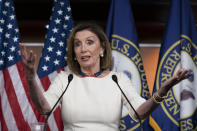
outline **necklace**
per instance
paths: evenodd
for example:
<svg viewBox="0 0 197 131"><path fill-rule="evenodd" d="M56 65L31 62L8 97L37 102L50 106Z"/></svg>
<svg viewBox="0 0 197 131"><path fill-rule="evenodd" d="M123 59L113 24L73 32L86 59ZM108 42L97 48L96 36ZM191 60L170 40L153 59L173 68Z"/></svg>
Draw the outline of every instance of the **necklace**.
<svg viewBox="0 0 197 131"><path fill-rule="evenodd" d="M101 69L100 68L99 72L97 72L93 74L90 75L83 73L80 69L79 74L83 77L97 77L102 74L103 70Z"/></svg>

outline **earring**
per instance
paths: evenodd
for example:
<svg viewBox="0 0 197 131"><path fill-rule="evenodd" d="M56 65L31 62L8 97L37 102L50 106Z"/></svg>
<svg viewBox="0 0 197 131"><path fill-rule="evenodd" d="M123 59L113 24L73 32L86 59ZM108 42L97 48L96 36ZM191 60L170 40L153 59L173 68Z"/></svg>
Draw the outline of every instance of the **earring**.
<svg viewBox="0 0 197 131"><path fill-rule="evenodd" d="M101 53L100 57L104 57L103 53L102 55Z"/></svg>
<svg viewBox="0 0 197 131"><path fill-rule="evenodd" d="M74 58L75 62L77 60L75 56Z"/></svg>

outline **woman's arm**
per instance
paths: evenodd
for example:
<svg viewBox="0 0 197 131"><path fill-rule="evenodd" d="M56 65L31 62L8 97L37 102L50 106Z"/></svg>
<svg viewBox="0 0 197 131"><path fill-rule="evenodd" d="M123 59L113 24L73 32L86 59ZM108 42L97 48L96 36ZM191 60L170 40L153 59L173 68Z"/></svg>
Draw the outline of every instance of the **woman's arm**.
<svg viewBox="0 0 197 131"><path fill-rule="evenodd" d="M35 106L39 113L43 114L47 114L50 110L50 107L43 94L40 88L39 88L35 78L36 71L35 70L35 61L36 57L33 51L27 52L27 50L25 46L21 44L20 45L20 50L22 58L22 61L24 65L26 78L28 85L29 93L32 100Z"/></svg>
<svg viewBox="0 0 197 131"><path fill-rule="evenodd" d="M145 102L136 110L139 115L139 116L141 119L145 119L146 117L150 115L150 114L163 100L167 94L168 91L175 85L181 81L185 79L186 79L192 75L194 74L189 70L185 69L181 68L183 69L178 70L178 72L173 76L167 80L165 82L161 84L161 88L156 92L154 93L152 97ZM137 118L136 116L135 114L135 118Z"/></svg>

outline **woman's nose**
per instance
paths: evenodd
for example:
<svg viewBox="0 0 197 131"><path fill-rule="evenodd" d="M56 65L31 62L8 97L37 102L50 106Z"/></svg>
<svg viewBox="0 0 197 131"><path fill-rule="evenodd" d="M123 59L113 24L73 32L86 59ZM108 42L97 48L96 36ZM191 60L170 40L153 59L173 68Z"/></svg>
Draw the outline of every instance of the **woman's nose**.
<svg viewBox="0 0 197 131"><path fill-rule="evenodd" d="M82 44L81 48L81 52L85 52L87 49L86 45L84 44Z"/></svg>

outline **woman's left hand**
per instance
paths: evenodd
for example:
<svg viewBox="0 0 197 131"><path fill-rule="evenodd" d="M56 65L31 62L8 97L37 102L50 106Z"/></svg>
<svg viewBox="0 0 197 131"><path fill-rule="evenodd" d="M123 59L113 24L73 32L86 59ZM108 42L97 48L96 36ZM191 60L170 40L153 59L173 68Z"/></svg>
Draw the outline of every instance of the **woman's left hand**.
<svg viewBox="0 0 197 131"><path fill-rule="evenodd" d="M160 88L158 93L160 94L158 95L162 97L165 96L170 89L171 88L178 83L183 80L188 78L193 75L193 72L191 70L182 68L178 70L175 75L174 75L170 78L161 84L161 88Z"/></svg>
<svg viewBox="0 0 197 131"><path fill-rule="evenodd" d="M172 77L172 81L174 85L185 79L186 79L193 75L193 72L191 70L182 68L178 70L176 74Z"/></svg>
<svg viewBox="0 0 197 131"><path fill-rule="evenodd" d="M163 83L162 82L162 87L166 87L168 88L164 88L167 89L167 91L172 87L181 81L188 78L193 75L193 72L191 70L182 68L178 70L175 75L170 78Z"/></svg>

